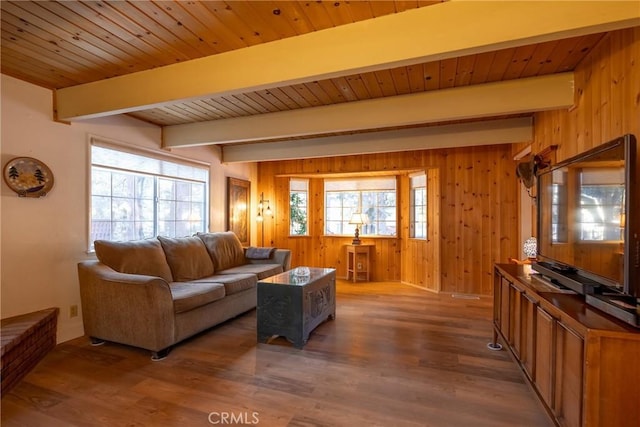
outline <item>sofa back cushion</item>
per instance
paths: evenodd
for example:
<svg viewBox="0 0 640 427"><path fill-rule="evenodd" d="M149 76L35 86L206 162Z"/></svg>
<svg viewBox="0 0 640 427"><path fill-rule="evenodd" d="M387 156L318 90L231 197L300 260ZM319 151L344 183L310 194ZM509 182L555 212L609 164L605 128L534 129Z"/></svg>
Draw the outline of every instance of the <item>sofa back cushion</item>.
<svg viewBox="0 0 640 427"><path fill-rule="evenodd" d="M136 274L160 277L168 282L172 282L172 274L160 242L156 239L150 239L146 240L141 240L122 242L115 242L103 240L96 240L94 243L96 255L99 261L116 271L121 273Z"/></svg>
<svg viewBox="0 0 640 427"><path fill-rule="evenodd" d="M197 235L204 243L214 264L215 270L219 271L242 265L246 262L244 255L244 250L241 243L235 233L230 232L202 233L197 233Z"/></svg>
<svg viewBox="0 0 640 427"><path fill-rule="evenodd" d="M182 282L199 279L213 275L214 271L214 266L212 261L202 240L197 237L189 237L171 238L158 236L173 276L173 280L177 282Z"/></svg>

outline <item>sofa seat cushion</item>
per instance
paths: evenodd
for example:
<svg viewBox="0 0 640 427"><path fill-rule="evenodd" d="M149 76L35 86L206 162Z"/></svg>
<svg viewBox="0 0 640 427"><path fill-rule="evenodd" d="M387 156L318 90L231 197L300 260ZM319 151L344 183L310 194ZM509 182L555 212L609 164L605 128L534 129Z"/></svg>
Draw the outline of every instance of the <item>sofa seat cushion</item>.
<svg viewBox="0 0 640 427"><path fill-rule="evenodd" d="M157 236L165 253L167 262L171 270L174 282L185 282L211 276L214 272L214 265L202 240L197 237L186 237L172 238Z"/></svg>
<svg viewBox="0 0 640 427"><path fill-rule="evenodd" d="M225 288L223 284L211 282L174 282L169 284L173 300L175 313L182 313L221 299L225 297Z"/></svg>
<svg viewBox="0 0 640 427"><path fill-rule="evenodd" d="M225 288L225 294L230 295L250 289L255 288L257 284L257 275L250 273L244 274L217 274L213 276L195 281L192 283L202 283L211 282L222 283Z"/></svg>
<svg viewBox="0 0 640 427"><path fill-rule="evenodd" d="M215 233L197 233L197 235L204 243L214 264L215 271L223 270L241 265L246 263L243 246L234 232L217 232Z"/></svg>
<svg viewBox="0 0 640 427"><path fill-rule="evenodd" d="M278 264L270 264L246 264L241 266L235 267L220 271L216 271L217 275L238 274L246 273L250 273L256 275L259 280L278 274L282 273L283 271L282 265Z"/></svg>
<svg viewBox="0 0 640 427"><path fill-rule="evenodd" d="M168 282L173 281L172 274L164 253L163 249L159 240L154 239L118 242L102 240L96 240L94 244L96 255L99 261L116 271L121 273L145 275L149 276L160 277Z"/></svg>

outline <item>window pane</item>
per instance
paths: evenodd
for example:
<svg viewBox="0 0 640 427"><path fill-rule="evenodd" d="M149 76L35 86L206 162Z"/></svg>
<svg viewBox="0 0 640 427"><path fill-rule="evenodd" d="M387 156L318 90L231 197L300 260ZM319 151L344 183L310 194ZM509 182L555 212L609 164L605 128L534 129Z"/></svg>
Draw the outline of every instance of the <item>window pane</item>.
<svg viewBox="0 0 640 427"><path fill-rule="evenodd" d="M134 217L133 212L134 212L133 203L133 199L117 198L112 198L112 218L115 220L124 220L133 221Z"/></svg>
<svg viewBox="0 0 640 427"><path fill-rule="evenodd" d="M108 221L102 221L96 220L92 221L91 234L91 242L94 242L96 240L112 240L111 228L112 224L110 220Z"/></svg>
<svg viewBox="0 0 640 427"><path fill-rule="evenodd" d="M150 221L153 223L155 215L155 202L152 200L136 200L135 215L135 219L138 221Z"/></svg>
<svg viewBox="0 0 640 427"><path fill-rule="evenodd" d="M191 184L187 182L177 182L176 185L176 199L180 201L189 201L191 198Z"/></svg>
<svg viewBox="0 0 640 427"><path fill-rule="evenodd" d="M92 173L91 186L92 184L92 195L98 195L111 196L111 172L99 170L94 170Z"/></svg>
<svg viewBox="0 0 640 427"><path fill-rule="evenodd" d="M159 179L159 191L158 196L160 200L176 200L175 191L175 181L164 179Z"/></svg>
<svg viewBox="0 0 640 427"><path fill-rule="evenodd" d="M141 199L153 200L155 197L155 186L154 177L148 176L140 175L135 177L135 197Z"/></svg>
<svg viewBox="0 0 640 427"><path fill-rule="evenodd" d="M135 232L136 236L135 239L144 239L153 238L155 234L154 231L154 221L136 221L134 224Z"/></svg>
<svg viewBox="0 0 640 427"><path fill-rule="evenodd" d="M112 195L115 196L129 197L133 197L134 191L134 180L132 175L119 173L112 173Z"/></svg>
<svg viewBox="0 0 640 427"><path fill-rule="evenodd" d="M170 220L172 221L176 219L175 208L175 203L170 201L169 202L165 201L160 201L158 204L158 217L159 221L165 221Z"/></svg>
<svg viewBox="0 0 640 427"><path fill-rule="evenodd" d="M159 221L158 224L158 235L165 236L176 236L175 227L175 221Z"/></svg>
<svg viewBox="0 0 640 427"><path fill-rule="evenodd" d="M341 221L342 219L342 208L328 208L326 211L326 221Z"/></svg>
<svg viewBox="0 0 640 427"><path fill-rule="evenodd" d="M101 221L111 221L111 197L99 196L92 196L92 220Z"/></svg>
<svg viewBox="0 0 640 427"><path fill-rule="evenodd" d="M133 228L133 222L127 221L113 221L112 224L112 239L116 241L121 241L134 240L135 238Z"/></svg>

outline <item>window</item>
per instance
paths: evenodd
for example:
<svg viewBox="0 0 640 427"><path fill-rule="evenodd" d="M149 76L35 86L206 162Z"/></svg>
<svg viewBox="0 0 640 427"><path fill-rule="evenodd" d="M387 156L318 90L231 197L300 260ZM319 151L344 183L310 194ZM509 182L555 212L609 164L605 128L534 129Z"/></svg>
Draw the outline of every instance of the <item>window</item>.
<svg viewBox="0 0 640 427"><path fill-rule="evenodd" d="M426 174L421 174L410 177L410 237L412 238L427 239L427 203L426 180Z"/></svg>
<svg viewBox="0 0 640 427"><path fill-rule="evenodd" d="M621 232L623 219L624 205L624 169L606 168L584 168L580 174L580 203L579 226L579 239L585 241L613 241L622 240Z"/></svg>
<svg viewBox="0 0 640 427"><path fill-rule="evenodd" d="M189 235L207 229L208 207L208 167L195 162L191 165L177 158L168 160L163 156L154 157L122 151L111 147L98 144L94 141L91 147L91 201L90 250L93 250L93 242L99 239L121 241L151 238L157 235L172 237Z"/></svg>
<svg viewBox="0 0 640 427"><path fill-rule="evenodd" d="M308 180L304 179L290 179L290 235L308 235Z"/></svg>
<svg viewBox="0 0 640 427"><path fill-rule="evenodd" d="M360 235L396 236L397 226L396 199L396 177L383 177L381 178L338 180L325 180L325 234L332 235L347 235L355 233L355 224L349 224L352 214L360 211L365 217L365 223L360 228Z"/></svg>

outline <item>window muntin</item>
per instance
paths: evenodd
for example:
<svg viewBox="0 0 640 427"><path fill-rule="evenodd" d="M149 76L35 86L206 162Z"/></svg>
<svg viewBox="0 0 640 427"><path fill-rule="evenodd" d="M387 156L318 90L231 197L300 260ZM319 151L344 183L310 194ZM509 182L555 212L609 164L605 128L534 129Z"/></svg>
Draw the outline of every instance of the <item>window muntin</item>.
<svg viewBox="0 0 640 427"><path fill-rule="evenodd" d="M426 174L421 174L410 177L410 238L425 239L427 238L427 202L426 179Z"/></svg>
<svg viewBox="0 0 640 427"><path fill-rule="evenodd" d="M158 158L122 151L112 148L91 144L91 199L89 250L93 250L93 242L98 239L123 241L150 238L159 235L174 237L189 235L207 229L208 207L208 169Z"/></svg>
<svg viewBox="0 0 640 427"><path fill-rule="evenodd" d="M341 180L325 180L325 234L332 235L349 235L355 233L355 225L349 223L353 213L360 212L364 215L367 222L359 227L361 236L395 236L397 232L396 177L377 178Z"/></svg>
<svg viewBox="0 0 640 427"><path fill-rule="evenodd" d="M290 179L290 235L295 236L303 235L308 235L308 179Z"/></svg>

